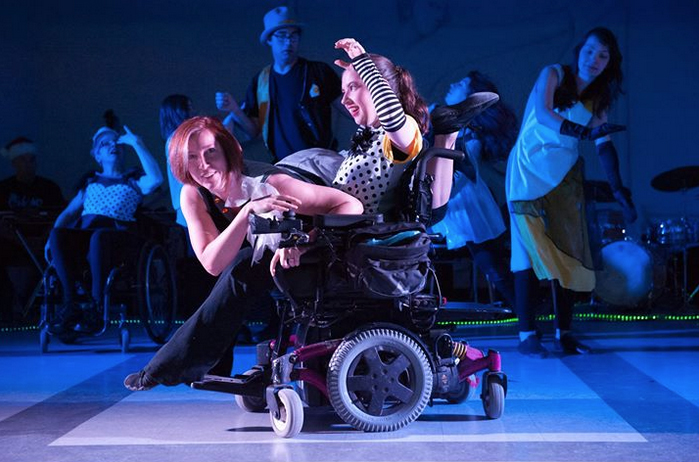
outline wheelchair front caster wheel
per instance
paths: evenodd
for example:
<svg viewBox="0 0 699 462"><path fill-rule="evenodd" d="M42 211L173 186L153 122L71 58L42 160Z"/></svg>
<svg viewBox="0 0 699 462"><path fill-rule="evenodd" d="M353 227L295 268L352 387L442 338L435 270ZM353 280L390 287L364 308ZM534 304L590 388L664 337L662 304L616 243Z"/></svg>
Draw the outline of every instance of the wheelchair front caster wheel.
<svg viewBox="0 0 699 462"><path fill-rule="evenodd" d="M270 419L274 432L279 436L285 438L291 438L297 435L301 431L304 420L304 411L301 399L294 389L285 388L278 391L276 395L279 411L277 416L274 412L270 412Z"/></svg>
<svg viewBox="0 0 699 462"><path fill-rule="evenodd" d="M484 388L482 398L483 406L486 416L492 419L497 419L501 417L504 411L505 401L505 393L503 385L497 381L493 380L488 380L483 383Z"/></svg>

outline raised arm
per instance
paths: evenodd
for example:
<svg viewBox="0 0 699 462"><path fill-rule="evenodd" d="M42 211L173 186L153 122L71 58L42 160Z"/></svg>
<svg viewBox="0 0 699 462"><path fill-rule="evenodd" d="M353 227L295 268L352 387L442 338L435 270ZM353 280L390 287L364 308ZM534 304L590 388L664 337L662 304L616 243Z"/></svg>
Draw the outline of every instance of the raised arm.
<svg viewBox="0 0 699 462"><path fill-rule="evenodd" d="M247 135L252 139L256 138L260 133L260 125L257 120L252 119L245 113L232 95L226 92L217 92L215 98L217 109L228 113L223 121L224 126L232 133L234 125L240 126Z"/></svg>
<svg viewBox="0 0 699 462"><path fill-rule="evenodd" d="M390 140L401 151L407 150L415 140L416 125L407 123L407 117L398 97L359 42L351 38L345 38L336 42L335 48L344 49L352 61L351 66L355 69L369 91L381 125L385 129ZM350 64L336 59L335 64L346 69Z"/></svg>
<svg viewBox="0 0 699 462"><path fill-rule="evenodd" d="M161 185L163 181L162 173L157 162L145 145L140 137L136 135L124 124L124 129L126 133L119 138L118 143L130 145L135 151L139 158L145 174L138 179L137 183L143 194L147 195Z"/></svg>

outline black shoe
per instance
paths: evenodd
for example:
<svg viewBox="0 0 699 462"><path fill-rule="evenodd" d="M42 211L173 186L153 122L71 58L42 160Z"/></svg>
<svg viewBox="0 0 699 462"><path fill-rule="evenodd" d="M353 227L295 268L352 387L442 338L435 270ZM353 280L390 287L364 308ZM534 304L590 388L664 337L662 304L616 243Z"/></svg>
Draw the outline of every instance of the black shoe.
<svg viewBox="0 0 699 462"><path fill-rule="evenodd" d="M549 352L541 343L539 339L536 335L531 335L525 340L520 342L517 349L522 354L528 356L544 358L548 356Z"/></svg>
<svg viewBox="0 0 699 462"><path fill-rule="evenodd" d="M554 349L559 352L562 352L568 354L588 354L592 352L590 347L580 342L571 334L568 333L563 335L560 339L554 338Z"/></svg>
<svg viewBox="0 0 699 462"><path fill-rule="evenodd" d="M160 384L142 370L141 371L134 373L128 375L123 382L125 387L131 391L145 391L149 390Z"/></svg>
<svg viewBox="0 0 699 462"><path fill-rule="evenodd" d="M497 102L500 98L497 94L490 92L478 92L470 95L463 101L457 104L448 106L440 106L434 109L431 114L431 118L433 129L435 134L447 134L457 132L469 124L468 123L486 109Z"/></svg>

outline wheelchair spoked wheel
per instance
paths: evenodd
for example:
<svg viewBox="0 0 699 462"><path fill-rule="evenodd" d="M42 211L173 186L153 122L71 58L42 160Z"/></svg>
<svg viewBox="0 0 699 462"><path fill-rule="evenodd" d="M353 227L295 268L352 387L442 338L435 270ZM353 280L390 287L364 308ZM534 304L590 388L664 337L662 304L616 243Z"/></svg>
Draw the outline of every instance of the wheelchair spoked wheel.
<svg viewBox="0 0 699 462"><path fill-rule="evenodd" d="M430 365L424 350L417 342L402 332L388 328L373 328L358 333L344 340L333 354L330 362L327 380L330 400L335 410L344 421L362 431L378 432L398 430L417 419L428 403L432 390L433 377Z"/></svg>
<svg viewBox="0 0 699 462"><path fill-rule="evenodd" d="M41 306L41 310L40 329L39 333L40 339L40 349L41 353L47 353L49 349L50 339L54 335L64 344L71 345L76 343L78 336L77 332L70 331L62 332L59 334L51 334L49 331L49 325L53 323L55 319L57 308L62 302L63 298L63 292L56 270L50 265L43 276L43 298Z"/></svg>
<svg viewBox="0 0 699 462"><path fill-rule="evenodd" d="M157 244L147 244L141 252L138 275L138 296L140 317L143 325L149 337L156 343L165 344L173 328L177 306L175 276L167 255L163 247Z"/></svg>
<svg viewBox="0 0 699 462"><path fill-rule="evenodd" d="M292 388L284 388L279 390L275 394L279 411L278 413L270 412L270 419L274 432L279 436L285 438L291 438L299 434L303 426L304 418L304 413L303 404L298 394Z"/></svg>

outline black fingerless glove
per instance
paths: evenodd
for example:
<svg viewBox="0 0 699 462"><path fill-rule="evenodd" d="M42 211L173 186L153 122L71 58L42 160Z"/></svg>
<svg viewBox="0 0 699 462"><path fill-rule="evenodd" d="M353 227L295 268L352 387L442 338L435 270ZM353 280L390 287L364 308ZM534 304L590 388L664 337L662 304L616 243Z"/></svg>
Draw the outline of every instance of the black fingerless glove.
<svg viewBox="0 0 699 462"><path fill-rule="evenodd" d="M595 140L612 133L626 130L626 126L622 125L612 124L605 123L594 128L589 128L565 119L564 119L561 125L559 132L563 135L574 137L581 140Z"/></svg>

